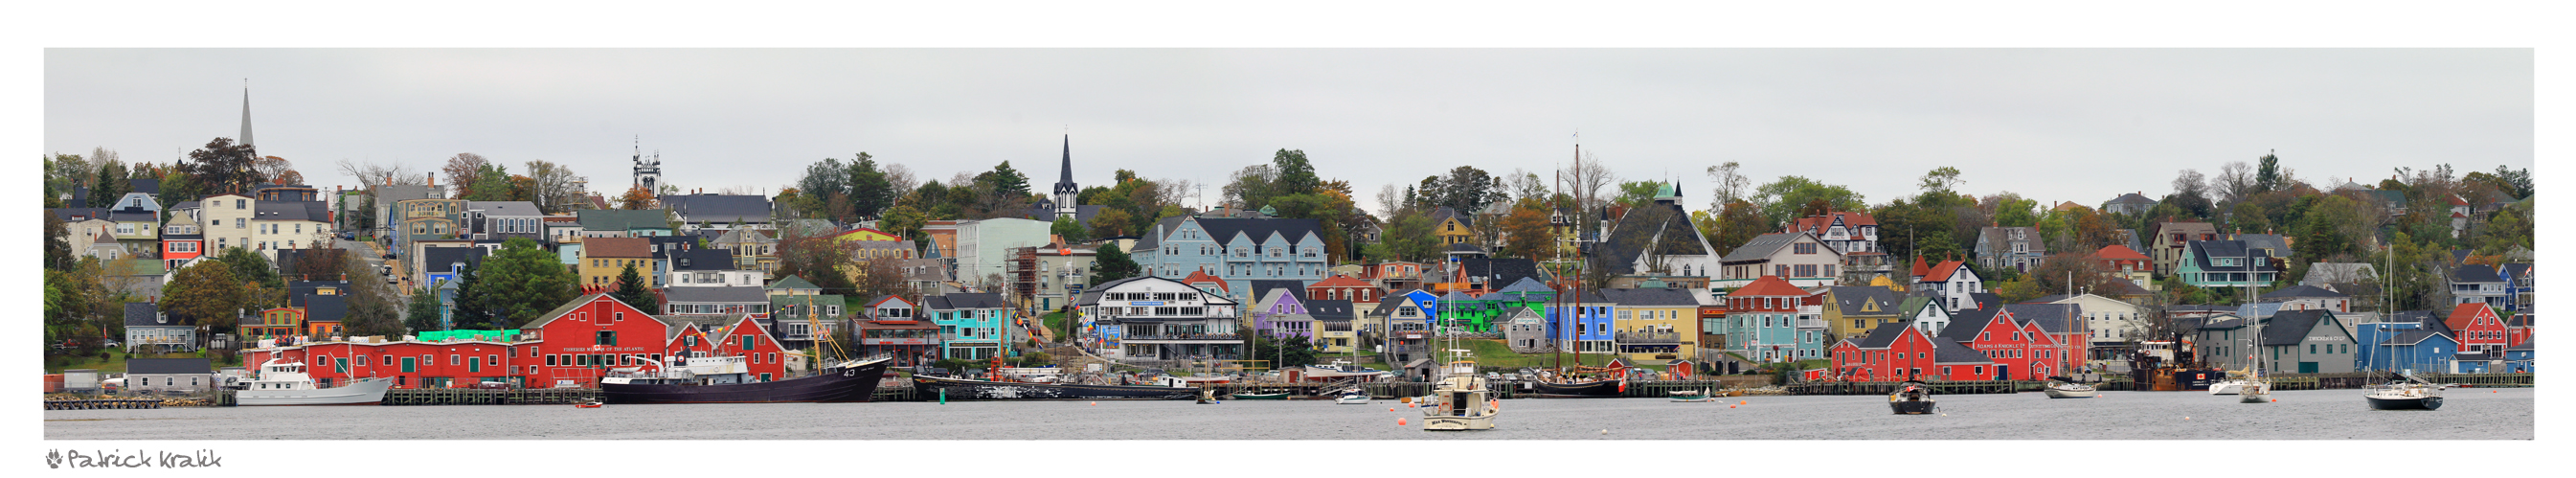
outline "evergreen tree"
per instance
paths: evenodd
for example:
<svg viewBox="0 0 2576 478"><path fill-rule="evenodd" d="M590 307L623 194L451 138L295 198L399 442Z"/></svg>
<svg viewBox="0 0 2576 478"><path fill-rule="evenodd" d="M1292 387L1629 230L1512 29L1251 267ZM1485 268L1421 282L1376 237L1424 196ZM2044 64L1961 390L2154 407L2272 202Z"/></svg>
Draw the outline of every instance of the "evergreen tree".
<svg viewBox="0 0 2576 478"><path fill-rule="evenodd" d="M112 160L102 161L90 191L91 196L87 199L91 207L115 207L115 202L131 189L128 180L129 173L123 164Z"/></svg>
<svg viewBox="0 0 2576 478"><path fill-rule="evenodd" d="M468 261L463 270L458 273L456 294L449 306L451 313L450 326L457 330L483 329L490 318L490 314L484 303L482 261Z"/></svg>
<svg viewBox="0 0 2576 478"><path fill-rule="evenodd" d="M1129 255L1123 251L1114 243L1104 243L1097 251L1091 272L1091 285L1095 286L1112 281L1137 276L1140 272L1139 265L1134 262Z"/></svg>
<svg viewBox="0 0 2576 478"><path fill-rule="evenodd" d="M611 297L650 314L660 314L661 308L657 297L643 284L643 279L632 263L626 265L618 277L616 289L610 293Z"/></svg>
<svg viewBox="0 0 2576 478"><path fill-rule="evenodd" d="M439 319L439 308L434 292L424 289L416 289L412 294L407 306L403 322L413 333L442 330Z"/></svg>
<svg viewBox="0 0 2576 478"><path fill-rule="evenodd" d="M506 242L498 253L485 259L478 267L476 277L476 304L479 316L491 329L509 329L532 320L541 314L575 298L577 278L561 265L556 255L547 252L532 240L514 237Z"/></svg>
<svg viewBox="0 0 2576 478"><path fill-rule="evenodd" d="M43 219L44 223L42 228L44 248L43 267L48 270L60 270L72 262L67 238L66 225L59 217L50 212L46 212Z"/></svg>

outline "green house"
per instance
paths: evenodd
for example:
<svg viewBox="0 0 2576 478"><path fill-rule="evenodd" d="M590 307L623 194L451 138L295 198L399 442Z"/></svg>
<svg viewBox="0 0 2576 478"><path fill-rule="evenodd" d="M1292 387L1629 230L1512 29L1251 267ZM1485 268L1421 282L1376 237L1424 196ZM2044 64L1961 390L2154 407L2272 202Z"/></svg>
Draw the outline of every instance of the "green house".
<svg viewBox="0 0 2576 478"><path fill-rule="evenodd" d="M1438 312L1444 324L1461 327L1470 332L1480 333L1498 331L1497 327L1507 325L1508 316L1516 309L1527 310L1544 315L1545 308L1555 295L1554 290L1533 277L1524 277L1500 290L1471 298L1462 293L1453 292L1441 298Z"/></svg>
<svg viewBox="0 0 2576 478"><path fill-rule="evenodd" d="M2212 240L2188 242L2184 253L2176 265L2174 274L2187 284L2197 287L2261 287L2271 285L2279 278L2279 271L2272 263L2272 258L2265 250L2248 248L2245 241Z"/></svg>

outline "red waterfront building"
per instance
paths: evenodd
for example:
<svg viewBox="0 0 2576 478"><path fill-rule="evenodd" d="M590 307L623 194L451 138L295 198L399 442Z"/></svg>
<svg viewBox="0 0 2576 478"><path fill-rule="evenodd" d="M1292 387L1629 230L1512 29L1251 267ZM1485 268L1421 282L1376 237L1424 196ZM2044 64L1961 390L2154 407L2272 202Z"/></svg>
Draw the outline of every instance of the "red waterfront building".
<svg viewBox="0 0 2576 478"><path fill-rule="evenodd" d="M2064 373L2069 363L2069 346L2062 341L2064 334L2054 333L2036 320L2018 320L2012 308L1991 307L1984 309L1961 310L1956 319L1941 335L1977 351L1993 362L1993 375L1977 378L2003 380L2039 380L2051 375Z"/></svg>
<svg viewBox="0 0 2576 478"><path fill-rule="evenodd" d="M1936 347L1932 337L1904 322L1880 324L1864 337L1844 340L1836 344L1830 354L1836 371L1846 380L1861 381L1881 381L1919 379L1928 379L1938 372L1935 362Z"/></svg>
<svg viewBox="0 0 2576 478"><path fill-rule="evenodd" d="M666 356L743 356L754 380L775 380L785 378L784 349L749 315L711 333L687 324L670 324L604 294L584 295L541 316L520 328L520 334L511 341L471 340L441 342L385 341L364 338L245 350L245 360L252 364L279 358L311 364L312 377L325 384L344 384L352 378L391 377L397 388L439 388L482 382L507 382L529 387L571 386L594 387L607 368L660 360Z"/></svg>

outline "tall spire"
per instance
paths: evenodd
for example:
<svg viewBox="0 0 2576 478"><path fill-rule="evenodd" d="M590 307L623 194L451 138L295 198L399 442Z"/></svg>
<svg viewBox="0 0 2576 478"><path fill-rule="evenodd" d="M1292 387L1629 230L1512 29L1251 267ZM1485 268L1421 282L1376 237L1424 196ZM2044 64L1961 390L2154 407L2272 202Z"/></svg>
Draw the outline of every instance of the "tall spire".
<svg viewBox="0 0 2576 478"><path fill-rule="evenodd" d="M249 146L253 145L249 95L247 87L247 79L245 79L244 98L242 110L241 131L238 138L238 144L245 146Z"/></svg>
<svg viewBox="0 0 2576 478"><path fill-rule="evenodd" d="M1069 134L1064 137L1064 144L1060 180L1055 186L1055 194L1079 193L1079 189L1072 178L1069 142Z"/></svg>

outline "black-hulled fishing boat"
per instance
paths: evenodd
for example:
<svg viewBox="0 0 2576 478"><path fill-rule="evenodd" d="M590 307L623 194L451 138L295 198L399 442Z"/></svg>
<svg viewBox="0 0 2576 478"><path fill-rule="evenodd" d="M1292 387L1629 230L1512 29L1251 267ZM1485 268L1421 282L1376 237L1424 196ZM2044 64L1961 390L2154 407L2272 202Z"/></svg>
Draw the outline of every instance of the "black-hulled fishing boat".
<svg viewBox="0 0 2576 478"><path fill-rule="evenodd" d="M810 402L868 402L892 359L884 357L847 361L824 368L814 375L764 382L750 380L741 357L668 358L664 363L644 362L641 366L616 369L599 384L602 401L608 404L750 403Z"/></svg>
<svg viewBox="0 0 2576 478"><path fill-rule="evenodd" d="M1553 383L1542 381L1531 383L1535 395L1542 397L1557 398L1615 398L1621 396L1623 388L1623 380L1606 379L1590 381L1561 383Z"/></svg>
<svg viewBox="0 0 2576 478"><path fill-rule="evenodd" d="M943 391L947 400L1188 400L1195 396L1199 388L1187 387L1121 385L1098 385L1067 383L1033 383L1007 382L950 377L914 376L915 387L925 396L939 396Z"/></svg>
<svg viewBox="0 0 2576 478"><path fill-rule="evenodd" d="M1897 384L1897 390L1889 395L1891 410L1896 414L1930 414L1936 411L1936 403L1928 389L1923 383L1912 381L1906 381Z"/></svg>

